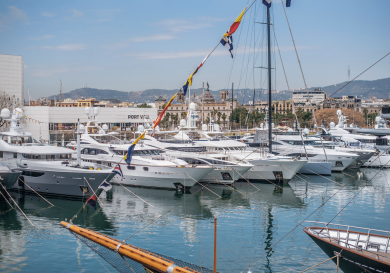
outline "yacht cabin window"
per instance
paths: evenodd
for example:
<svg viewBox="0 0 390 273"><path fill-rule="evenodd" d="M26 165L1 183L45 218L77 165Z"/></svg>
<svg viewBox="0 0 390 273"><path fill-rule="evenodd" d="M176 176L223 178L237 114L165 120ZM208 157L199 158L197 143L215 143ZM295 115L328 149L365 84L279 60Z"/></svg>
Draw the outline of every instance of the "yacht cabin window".
<svg viewBox="0 0 390 273"><path fill-rule="evenodd" d="M87 148L83 148L85 149L81 150L81 154L95 155L102 154L107 154L109 153L105 151L100 149Z"/></svg>
<svg viewBox="0 0 390 273"><path fill-rule="evenodd" d="M24 154L22 154L23 158L29 159L46 160L61 160L72 159L71 154L58 154L42 155Z"/></svg>
<svg viewBox="0 0 390 273"><path fill-rule="evenodd" d="M98 142L104 144L121 144L121 140L111 135L98 135L96 136L92 136L93 139Z"/></svg>

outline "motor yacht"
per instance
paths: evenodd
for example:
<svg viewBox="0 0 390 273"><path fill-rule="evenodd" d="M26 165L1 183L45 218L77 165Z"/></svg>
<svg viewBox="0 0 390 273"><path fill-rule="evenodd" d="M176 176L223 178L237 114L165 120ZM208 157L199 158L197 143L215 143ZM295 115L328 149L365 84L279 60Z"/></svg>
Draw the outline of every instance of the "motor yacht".
<svg viewBox="0 0 390 273"><path fill-rule="evenodd" d="M122 159L128 151L131 141L124 141L118 138L113 134L106 133L108 126L104 124L100 126L97 120L98 108L94 108L94 117L91 117L85 126L80 127L82 131L81 138L81 159L86 162L91 162L112 167L119 165L124 176L116 175L113 180L114 182L132 186L179 190L188 190L205 176L214 170L214 167L201 165L190 164L173 156L167 154L161 153L159 149L146 145L142 140L135 146L130 166ZM70 143L68 147L75 148L75 143ZM86 108L87 116L92 109Z"/></svg>
<svg viewBox="0 0 390 273"><path fill-rule="evenodd" d="M112 168L99 166L91 163L85 164L72 160L72 155L74 151L61 147L44 145L29 145L36 142L32 140L30 133L21 131L22 126L18 124L21 118L23 118L23 113L21 109L15 108L12 113L7 109L1 110L1 117L11 124L9 132L0 132L0 161L11 169L22 173L13 188L20 191L30 192L35 191L39 193L52 196L81 198L88 197L97 192L99 186L105 179L108 183L113 177Z"/></svg>
<svg viewBox="0 0 390 273"><path fill-rule="evenodd" d="M167 141L162 142L153 137L146 135L144 141L148 145L156 148L168 155L173 156L190 164L198 166L208 166L215 169L198 182L208 183L225 184L231 184L241 178L247 171L253 167L253 165L248 163L228 161L228 156L215 152L211 153L197 143L190 141L183 143L178 143Z"/></svg>

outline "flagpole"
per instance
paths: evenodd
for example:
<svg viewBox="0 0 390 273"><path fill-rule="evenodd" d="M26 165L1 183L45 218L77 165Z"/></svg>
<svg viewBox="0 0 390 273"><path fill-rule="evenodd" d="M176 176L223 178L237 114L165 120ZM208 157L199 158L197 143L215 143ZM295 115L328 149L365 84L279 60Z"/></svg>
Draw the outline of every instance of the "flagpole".
<svg viewBox="0 0 390 273"><path fill-rule="evenodd" d="M202 90L202 126L204 122L204 83L203 81Z"/></svg>
<svg viewBox="0 0 390 273"><path fill-rule="evenodd" d="M272 113L272 105L271 86L271 56L270 37L270 8L271 7L267 6L267 21L268 41L268 81L269 103L268 116L269 114L268 121L268 125L269 133L268 131L269 143L269 153L272 153L272 117L271 119Z"/></svg>

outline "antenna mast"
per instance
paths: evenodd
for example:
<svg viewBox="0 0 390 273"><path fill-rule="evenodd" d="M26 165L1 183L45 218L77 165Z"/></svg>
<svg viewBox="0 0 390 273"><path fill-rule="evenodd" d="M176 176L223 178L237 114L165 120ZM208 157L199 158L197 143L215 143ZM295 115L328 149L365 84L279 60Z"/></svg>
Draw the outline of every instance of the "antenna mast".
<svg viewBox="0 0 390 273"><path fill-rule="evenodd" d="M60 79L60 96L59 107L61 107L62 93L62 82Z"/></svg>

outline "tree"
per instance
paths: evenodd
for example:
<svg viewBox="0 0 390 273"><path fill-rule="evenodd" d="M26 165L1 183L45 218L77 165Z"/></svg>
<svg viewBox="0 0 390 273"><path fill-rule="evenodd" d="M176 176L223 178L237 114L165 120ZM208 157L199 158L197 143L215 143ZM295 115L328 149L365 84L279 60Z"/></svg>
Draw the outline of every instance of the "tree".
<svg viewBox="0 0 390 273"><path fill-rule="evenodd" d="M145 103L143 103L138 105L137 104L137 108L153 108Z"/></svg>
<svg viewBox="0 0 390 273"><path fill-rule="evenodd" d="M14 99L13 99L7 94L3 91L0 91L0 110L4 109L5 108L9 109L12 115L12 113L13 109L18 108L23 108L22 102L21 101L17 101ZM0 117L0 127L3 127L6 121L4 120Z"/></svg>
<svg viewBox="0 0 390 273"><path fill-rule="evenodd" d="M187 115L186 112L181 112L181 118L184 119L185 119Z"/></svg>
<svg viewBox="0 0 390 273"><path fill-rule="evenodd" d="M217 114L218 117L218 121L220 121L222 113L218 111Z"/></svg>
<svg viewBox="0 0 390 273"><path fill-rule="evenodd" d="M222 115L222 118L225 125L226 121L227 116L224 112Z"/></svg>

